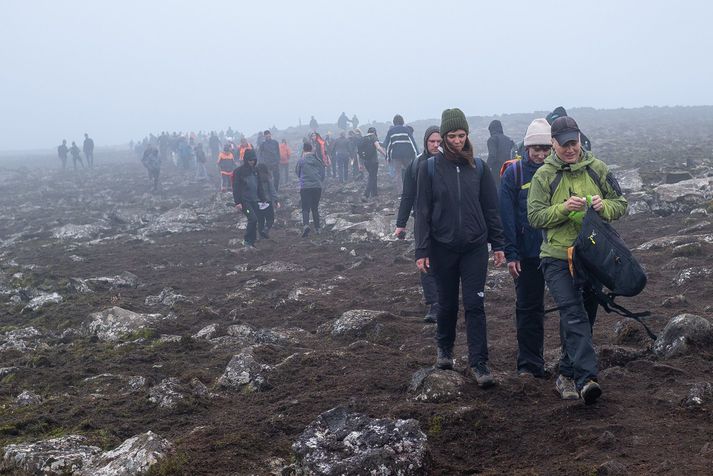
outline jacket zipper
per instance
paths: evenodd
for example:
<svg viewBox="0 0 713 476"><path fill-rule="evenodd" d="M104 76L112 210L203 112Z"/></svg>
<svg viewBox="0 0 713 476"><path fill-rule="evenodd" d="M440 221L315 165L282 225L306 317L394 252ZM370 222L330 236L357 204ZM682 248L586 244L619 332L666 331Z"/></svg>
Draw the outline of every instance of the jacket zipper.
<svg viewBox="0 0 713 476"><path fill-rule="evenodd" d="M457 185L458 207L458 231L460 235L462 226L462 217L461 194L461 187L460 170L459 166L456 166L457 178Z"/></svg>

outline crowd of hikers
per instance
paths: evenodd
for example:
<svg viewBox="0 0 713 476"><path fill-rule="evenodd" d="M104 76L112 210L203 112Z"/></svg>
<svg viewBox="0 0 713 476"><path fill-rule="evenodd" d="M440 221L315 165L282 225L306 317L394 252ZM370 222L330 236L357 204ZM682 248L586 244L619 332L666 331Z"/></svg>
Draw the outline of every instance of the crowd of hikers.
<svg viewBox="0 0 713 476"><path fill-rule="evenodd" d="M453 369L453 352L460 298L464 309L469 371L482 389L496 384L488 364L488 342L484 302L489 252L496 267L505 264L515 283L517 344L516 371L521 378L550 378L544 362L544 294L546 285L560 312L561 357L555 387L562 399L582 399L590 405L603 393L597 379L597 360L591 337L598 309L597 289L574 278L571 268L571 248L580 233L585 212L591 210L608 223L625 214L628 205L608 166L591 153L591 142L561 106L546 116L532 121L518 144L505 134L500 120L490 122L486 161L475 156L468 122L461 109L446 109L439 124L426 128L420 152L412 128L397 114L382 141L373 126L362 132L356 115L349 119L343 112L337 121L338 135L322 137L312 116L309 132L294 152L285 138L273 139L273 129L260 132L254 145L236 131L189 134L164 133L144 139L134 146L149 174L153 189L158 191L161 162L171 161L178 169L193 173L195 180L210 180L206 163L213 162L220 178L220 192L231 193L235 208L248 219L243 244L253 248L258 239L268 239L281 203L278 192L293 174L297 182L302 213L302 237L322 232L319 205L326 179L340 185L350 180L363 180L363 202L377 196L377 177L381 155L397 178L400 199L394 236L405 239L409 217L414 216L415 257L427 310L424 321L436 324L436 368ZM58 150L64 169L68 152L83 165L76 143L67 149L65 140ZM89 167L93 162L93 143L85 133L84 151Z"/></svg>
<svg viewBox="0 0 713 476"><path fill-rule="evenodd" d="M58 157L60 160L63 172L66 170L68 156L70 154L73 162L74 170L77 170L78 162L81 168L86 168L82 156L82 152L87 162L87 167L92 168L94 167L94 142L87 133L85 133L81 151L74 141L71 142L71 147L67 147L67 141L65 138L57 149Z"/></svg>

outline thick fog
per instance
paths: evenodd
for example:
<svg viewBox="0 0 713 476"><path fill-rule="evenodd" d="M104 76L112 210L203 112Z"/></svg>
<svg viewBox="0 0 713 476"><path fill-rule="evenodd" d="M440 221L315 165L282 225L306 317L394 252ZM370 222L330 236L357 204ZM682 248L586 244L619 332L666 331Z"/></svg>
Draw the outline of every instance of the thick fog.
<svg viewBox="0 0 713 476"><path fill-rule="evenodd" d="M390 119L398 111L408 120L439 117L442 108L457 106L470 115L551 110L554 106L610 108L650 105L713 105L711 52L713 48L713 6L702 0L631 2L608 0L593 2L551 1L360 1L174 1L4 0L0 47L0 150L37 149L55 146L64 138L79 141L87 131L99 145L124 143L152 132L223 129L229 126L248 134L274 125L281 128L308 122L313 114L319 122L335 122L340 113L357 114L361 122Z"/></svg>

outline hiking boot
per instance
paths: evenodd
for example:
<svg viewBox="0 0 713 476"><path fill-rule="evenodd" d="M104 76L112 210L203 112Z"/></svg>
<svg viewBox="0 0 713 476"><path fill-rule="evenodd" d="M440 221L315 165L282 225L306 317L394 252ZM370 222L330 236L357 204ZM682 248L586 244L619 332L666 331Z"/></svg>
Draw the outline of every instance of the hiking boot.
<svg viewBox="0 0 713 476"><path fill-rule="evenodd" d="M583 398L586 405L591 405L601 396L602 392L601 388L597 382L590 379L584 386L581 391L581 397Z"/></svg>
<svg viewBox="0 0 713 476"><path fill-rule="evenodd" d="M264 239L268 239L270 238L269 234L267 230L264 230L259 232L260 237Z"/></svg>
<svg viewBox="0 0 713 476"><path fill-rule="evenodd" d="M247 248L255 248L255 247L254 243L252 243L246 240L244 240L242 244Z"/></svg>
<svg viewBox="0 0 713 476"><path fill-rule="evenodd" d="M555 383L556 390L563 400L575 400L579 398L579 393L577 392L575 383L573 379L566 377L562 375L559 375Z"/></svg>
<svg viewBox="0 0 713 476"><path fill-rule="evenodd" d="M305 226L301 235L304 238L308 236L310 232L310 228L309 226Z"/></svg>
<svg viewBox="0 0 713 476"><path fill-rule="evenodd" d="M453 370L453 359L451 351L447 351L439 347L437 351L437 355L436 368L443 370Z"/></svg>
<svg viewBox="0 0 713 476"><path fill-rule="evenodd" d="M438 304L434 303L429 306L429 309L427 313L424 318L424 321L428 323L437 323Z"/></svg>
<svg viewBox="0 0 713 476"><path fill-rule="evenodd" d="M477 383L479 387L483 388L487 388L491 387L495 385L495 381L490 370L485 362L480 362L471 367L470 370Z"/></svg>

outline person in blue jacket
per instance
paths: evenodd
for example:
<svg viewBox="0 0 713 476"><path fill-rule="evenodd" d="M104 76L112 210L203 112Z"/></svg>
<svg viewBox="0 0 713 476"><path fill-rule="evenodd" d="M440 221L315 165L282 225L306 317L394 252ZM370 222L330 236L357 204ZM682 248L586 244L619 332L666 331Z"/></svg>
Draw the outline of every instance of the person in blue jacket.
<svg viewBox="0 0 713 476"><path fill-rule="evenodd" d="M516 294L516 326L518 347L517 360L517 371L520 376L546 377L543 352L544 342L544 277L540 267L539 253L542 240L541 230L534 229L529 225L527 217L527 203L530 181L551 151L551 132L549 123L544 117L532 121L526 132L522 159L509 165L501 177L500 200L500 214L505 237L505 255L508 265L508 269L515 282Z"/></svg>

